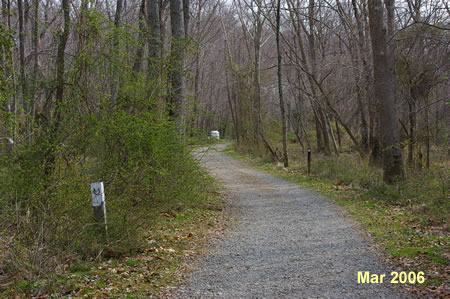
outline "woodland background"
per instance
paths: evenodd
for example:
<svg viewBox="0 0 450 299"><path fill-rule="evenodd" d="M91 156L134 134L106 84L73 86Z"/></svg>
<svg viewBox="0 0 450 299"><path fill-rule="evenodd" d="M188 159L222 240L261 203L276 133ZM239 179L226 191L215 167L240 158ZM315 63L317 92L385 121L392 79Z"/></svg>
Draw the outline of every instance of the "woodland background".
<svg viewBox="0 0 450 299"><path fill-rule="evenodd" d="M191 156L192 145L207 142L208 131L218 129L224 137L234 138L236 149L266 162L278 162L300 176L306 173L305 157L308 147L313 153L312 177L359 189L392 206L409 207L425 227L438 227L439 232L448 236L448 188L450 108L449 101L449 36L450 8L444 0L335 0L232 0L116 0L1 0L0 36L0 281L45 277L70 257L83 260L126 252L138 246L142 231L151 228L161 212L216 207L211 203L212 183ZM105 181L110 219L108 237L101 231L91 214L89 182ZM440 248L429 256L444 256Z"/></svg>

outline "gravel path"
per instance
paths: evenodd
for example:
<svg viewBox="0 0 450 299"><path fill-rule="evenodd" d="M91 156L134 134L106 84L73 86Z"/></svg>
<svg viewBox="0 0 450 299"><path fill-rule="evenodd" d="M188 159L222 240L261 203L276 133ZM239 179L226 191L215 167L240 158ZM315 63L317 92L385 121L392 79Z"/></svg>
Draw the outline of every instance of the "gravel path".
<svg viewBox="0 0 450 299"><path fill-rule="evenodd" d="M230 204L233 212L234 224L221 240L212 247L209 254L201 258L187 282L176 291L176 297L275 298L397 298L401 296L390 286L390 272L379 263L375 253L364 239L360 230L333 204L313 192L303 189L296 185L252 169L244 164L221 153L226 145L219 145L214 149L198 154L208 171L223 183L231 199ZM370 271L370 273L387 274L384 284L357 284L357 271Z"/></svg>

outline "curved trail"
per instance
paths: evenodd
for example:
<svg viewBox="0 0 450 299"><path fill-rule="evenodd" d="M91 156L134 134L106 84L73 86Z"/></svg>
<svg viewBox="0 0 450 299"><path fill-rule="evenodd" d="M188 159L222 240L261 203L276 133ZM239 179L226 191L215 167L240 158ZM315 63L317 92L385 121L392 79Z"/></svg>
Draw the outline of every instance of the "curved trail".
<svg viewBox="0 0 450 299"><path fill-rule="evenodd" d="M231 198L230 204L233 211L234 224L225 235L223 239L217 242L206 256L202 257L186 282L176 292L176 297L267 298L395 298L402 297L389 285L389 271L380 264L376 255L355 225L333 204L316 194L296 185L252 169L242 163L223 154L224 145L219 145L212 149L197 154L199 158L211 174L217 178L225 187ZM379 274L387 273L384 284L357 284L357 271L368 271Z"/></svg>

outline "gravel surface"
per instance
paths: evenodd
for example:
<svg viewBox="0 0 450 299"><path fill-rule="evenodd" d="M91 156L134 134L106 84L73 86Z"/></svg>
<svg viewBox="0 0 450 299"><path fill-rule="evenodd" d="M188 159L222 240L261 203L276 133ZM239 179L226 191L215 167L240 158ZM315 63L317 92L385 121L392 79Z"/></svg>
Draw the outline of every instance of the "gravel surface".
<svg viewBox="0 0 450 299"><path fill-rule="evenodd" d="M222 239L215 243L208 254L201 258L185 283L176 290L174 297L265 298L401 298L390 284L390 271L381 265L375 252L356 225L333 203L314 193L296 185L255 170L242 163L223 154L224 145L218 145L214 148L197 154L208 171L224 185L229 196L234 224ZM367 271L378 274L387 274L383 284L357 284L357 271Z"/></svg>

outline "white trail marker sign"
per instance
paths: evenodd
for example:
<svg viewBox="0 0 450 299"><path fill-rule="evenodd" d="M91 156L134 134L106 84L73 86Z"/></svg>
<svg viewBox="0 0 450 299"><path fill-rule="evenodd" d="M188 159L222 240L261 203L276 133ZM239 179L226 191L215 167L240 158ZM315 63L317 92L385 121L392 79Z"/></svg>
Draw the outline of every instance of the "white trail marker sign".
<svg viewBox="0 0 450 299"><path fill-rule="evenodd" d="M91 184L92 206L93 206L94 214L95 217L98 222L102 222L103 219L106 233L107 235L107 227L106 206L105 195L103 182L96 182Z"/></svg>

